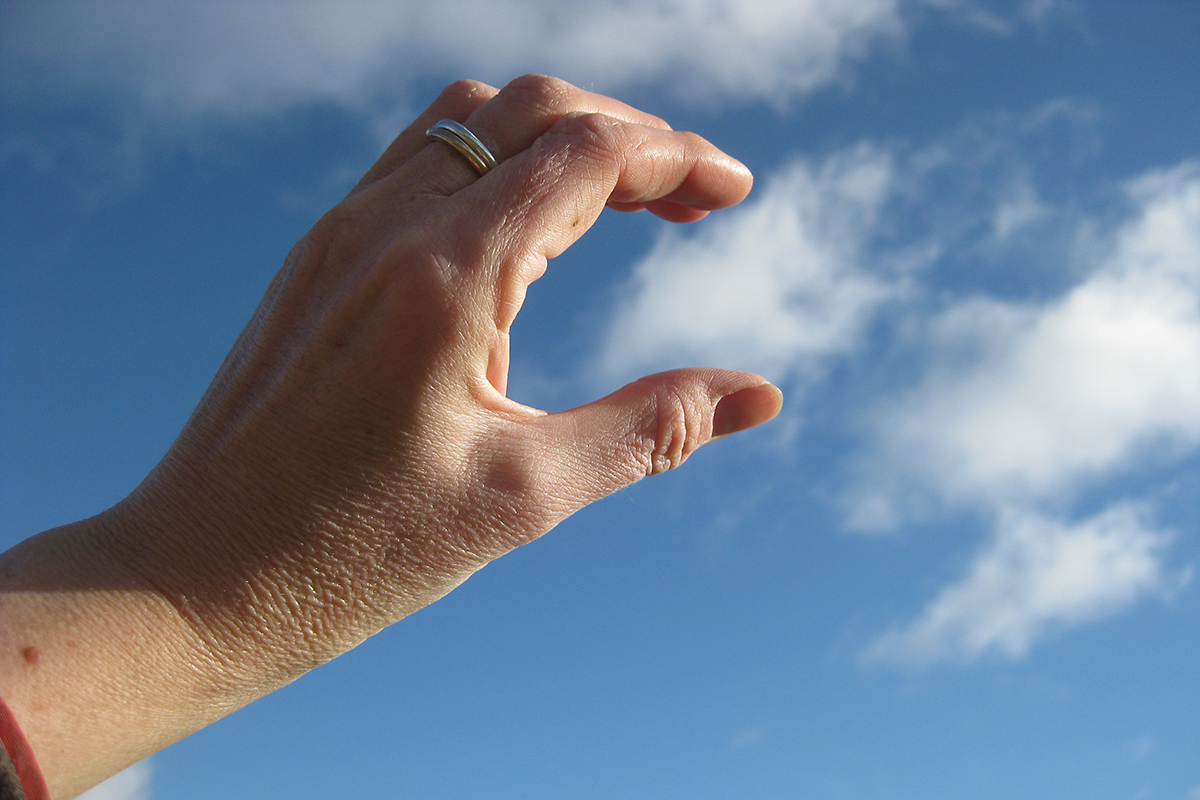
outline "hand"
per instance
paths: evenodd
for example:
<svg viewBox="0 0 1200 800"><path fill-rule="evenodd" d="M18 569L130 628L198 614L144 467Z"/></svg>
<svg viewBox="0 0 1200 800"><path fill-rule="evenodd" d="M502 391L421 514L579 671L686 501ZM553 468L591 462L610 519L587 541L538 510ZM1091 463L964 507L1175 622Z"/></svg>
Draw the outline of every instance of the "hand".
<svg viewBox="0 0 1200 800"><path fill-rule="evenodd" d="M675 132L656 117L550 78L520 78L500 91L471 81L453 84L394 142L353 191L296 246L179 438L163 461L131 496L90 526L90 549L120 572L122 585L143 588L184 625L172 652L208 685L185 693L225 713L331 659L387 625L443 596L492 559L540 536L578 509L643 477L673 468L710 439L765 422L779 411L781 393L759 376L711 369L687 369L647 377L589 405L550 415L506 398L510 327L532 282L594 222L606 204L622 210L646 209L670 221L693 221L744 198L753 181L746 168L694 134ZM491 149L500 164L481 178L457 151L424 135L427 128L443 117L461 121Z"/></svg>
<svg viewBox="0 0 1200 800"><path fill-rule="evenodd" d="M325 216L296 248L161 470L136 494L132 505L149 510L172 535L162 556L171 564L211 563L205 574L175 575L158 583L222 653L241 652L252 674L282 668L284 680L333 657L376 631L445 594L487 562L545 533L574 511L643 477L676 466L708 439L762 422L778 410L779 392L754 375L711 370L686 370L646 378L600 401L564 413L546 414L506 398L510 327L532 282L593 223L607 202L628 210L643 207L672 220L693 220L743 199L752 182L744 167L695 135L675 132L654 116L548 78L527 76L502 90L467 82L452 85L398 138L347 199ZM459 153L423 133L435 120L462 119L496 155L500 165L482 179Z"/></svg>

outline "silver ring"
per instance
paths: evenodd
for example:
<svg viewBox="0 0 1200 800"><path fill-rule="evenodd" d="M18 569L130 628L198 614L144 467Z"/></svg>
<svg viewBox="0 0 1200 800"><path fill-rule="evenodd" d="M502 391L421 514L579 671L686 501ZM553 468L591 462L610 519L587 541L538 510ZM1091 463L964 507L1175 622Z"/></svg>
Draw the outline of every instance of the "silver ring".
<svg viewBox="0 0 1200 800"><path fill-rule="evenodd" d="M429 138L439 140L449 145L467 159L480 175L484 175L496 166L496 159L482 142L464 126L453 120L445 119L438 122L428 129L426 134Z"/></svg>

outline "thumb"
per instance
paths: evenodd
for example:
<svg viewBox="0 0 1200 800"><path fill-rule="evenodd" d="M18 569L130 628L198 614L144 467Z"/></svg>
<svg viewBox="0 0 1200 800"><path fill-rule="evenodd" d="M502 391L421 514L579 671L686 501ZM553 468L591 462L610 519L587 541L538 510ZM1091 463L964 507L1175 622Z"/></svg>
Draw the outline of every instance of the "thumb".
<svg viewBox="0 0 1200 800"><path fill-rule="evenodd" d="M748 373L710 369L684 369L647 376L599 400L577 408L538 419L545 464L543 489L572 510L609 495L643 477L678 467L696 449L714 439L764 423L779 414L783 398L780 390L759 376Z"/></svg>

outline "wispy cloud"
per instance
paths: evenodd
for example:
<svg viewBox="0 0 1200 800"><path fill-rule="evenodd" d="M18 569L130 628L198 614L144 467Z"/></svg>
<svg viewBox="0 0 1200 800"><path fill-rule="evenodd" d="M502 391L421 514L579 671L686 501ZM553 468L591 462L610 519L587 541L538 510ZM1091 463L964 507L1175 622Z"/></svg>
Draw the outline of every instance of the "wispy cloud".
<svg viewBox="0 0 1200 800"><path fill-rule="evenodd" d="M1079 258L1088 276L1058 299L1039 304L972 298L954 305L931 323L932 368L915 388L880 415L878 433L893 464L910 476L919 475L943 498L1010 502L1068 495L1089 479L1110 475L1143 458L1188 451L1200 444L1200 163L1186 163L1177 168L1144 176L1128 187L1133 215L1112 232L1083 247ZM962 348L966 342L976 343L974 356L965 362L941 355Z"/></svg>
<svg viewBox="0 0 1200 800"><path fill-rule="evenodd" d="M565 4L548 0L449 0L439 3L396 2L392 0L307 0L285 3L274 0L166 4L140 0L44 0L11 4L4 13L0 47L9 90L36 83L39 89L120 91L164 114L261 115L299 104L328 101L359 108L418 79L471 76L499 81L523 71L545 71L606 89L634 86L673 87L679 98L702 103L760 101L785 102L840 77L848 65L867 56L876 43L901 37L900 0L765 0L751 4L736 0L668 0L652 3L587 0Z"/></svg>
<svg viewBox="0 0 1200 800"><path fill-rule="evenodd" d="M150 800L153 769L149 759L137 763L89 790L78 796L77 800Z"/></svg>
<svg viewBox="0 0 1200 800"><path fill-rule="evenodd" d="M796 388L819 377L831 357L850 353L875 309L897 291L889 280L861 269L862 254L893 181L890 155L865 145L833 156L819 164L800 159L770 179L754 200L704 226L694 237L666 230L652 252L640 262L609 327L600 358L602 374L624 378L682 363L711 364L755 370Z"/></svg>
<svg viewBox="0 0 1200 800"><path fill-rule="evenodd" d="M1154 508L1147 498L1121 497L1081 518L1074 502L1085 492L1188 456L1200 446L1200 164L1191 161L1133 179L1101 212L1082 214L1083 197L1052 203L1040 196L1034 163L1022 157L1022 137L1043 135L1053 125L1087 125L1087 107L1056 102L1023 118L973 123L919 150L863 144L817 160L797 160L774 176L748 205L707 223L694 236L668 232L637 267L602 342L601 371L624 378L685 362L758 370L791 388L792 405L822 402L816 387L839 363L872 374L854 395L871 422L856 461L864 465L845 489L847 527L874 530L902 527L965 508L994 523L972 564L911 621L897 624L868 647L865 662L919 665L941 660L968 661L990 653L1017 659L1045 635L1109 615L1176 586L1187 570L1168 567L1169 533L1153 524ZM1005 280L1003 293L985 278L963 278L996 263ZM898 363L866 335L873 329L904 352ZM1011 276L1024 271L1025 288L1014 291ZM848 427L856 409L842 409Z"/></svg>
<svg viewBox="0 0 1200 800"><path fill-rule="evenodd" d="M145 0L15 0L0 10L0 64L4 90L54 91L59 101L83 91L122 95L148 107L158 116L210 114L226 117L271 114L295 105L326 101L356 108L400 95L416 80L471 76L499 82L525 71L551 72L569 80L607 90L648 86L674 93L681 101L702 104L761 102L783 106L813 90L852 75L853 67L881 47L903 42L920 9L936 9L1005 34L1019 24L1040 23L1062 5L1058 0L1030 0L1017 9L998 13L979 0L662 0L636 4L621 0L444 0L435 4L410 0L222 0L200 3L164 3Z"/></svg>
<svg viewBox="0 0 1200 800"><path fill-rule="evenodd" d="M858 524L898 525L907 517L900 497L915 486L944 503L968 504L997 517L992 540L958 581L946 588L915 620L885 633L866 650L865 661L920 665L939 660L969 660L991 652L1013 658L1025 655L1034 641L1058 629L1106 616L1177 584L1186 569L1169 578L1164 556L1170 536L1151 525L1146 508L1123 502L1088 520L1070 521L1071 500L1096 483L1176 460L1200 448L1200 164L1189 162L1135 179L1127 186L1128 217L1107 232L1098 222L1083 226L1077 258L1084 277L1060 297L1040 303L971 298L954 305L929 323L929 371L900 400L884 403L876 424L875 478L894 488L863 490L851 516Z"/></svg>
<svg viewBox="0 0 1200 800"><path fill-rule="evenodd" d="M964 578L944 588L914 621L886 632L863 653L863 662L921 667L937 661L961 662L992 654L1014 658L1024 656L1035 641L1067 627L1107 616L1146 595L1163 590L1168 582L1160 558L1170 536L1150 525L1145 508L1122 503L1097 516L1077 523L1065 523L1025 511L1002 511L993 541L976 557Z"/></svg>

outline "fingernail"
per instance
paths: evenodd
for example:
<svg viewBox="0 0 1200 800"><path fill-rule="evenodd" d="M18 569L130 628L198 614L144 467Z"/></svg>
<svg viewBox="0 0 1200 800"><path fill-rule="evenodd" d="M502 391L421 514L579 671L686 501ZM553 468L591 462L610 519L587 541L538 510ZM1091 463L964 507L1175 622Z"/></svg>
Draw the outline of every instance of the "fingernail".
<svg viewBox="0 0 1200 800"><path fill-rule="evenodd" d="M712 432L714 438L725 436L745 430L768 421L776 416L782 407L783 397L782 392L772 384L767 383L758 386L742 389L725 396L718 403L714 411Z"/></svg>

